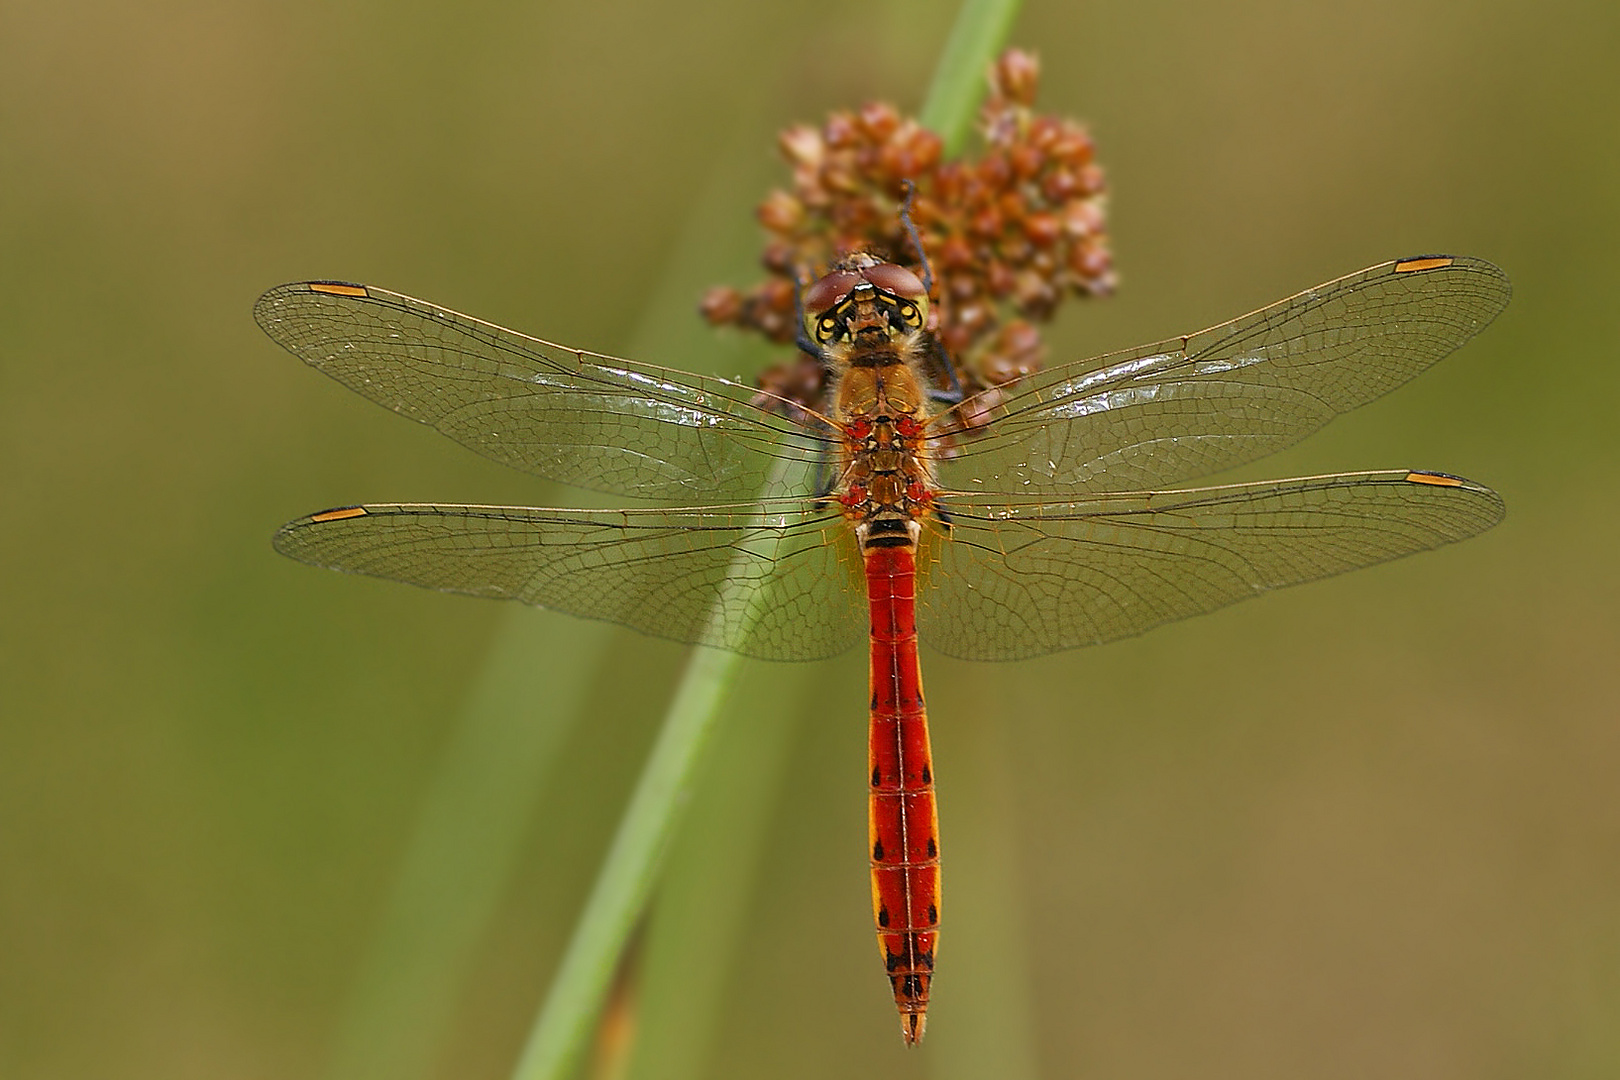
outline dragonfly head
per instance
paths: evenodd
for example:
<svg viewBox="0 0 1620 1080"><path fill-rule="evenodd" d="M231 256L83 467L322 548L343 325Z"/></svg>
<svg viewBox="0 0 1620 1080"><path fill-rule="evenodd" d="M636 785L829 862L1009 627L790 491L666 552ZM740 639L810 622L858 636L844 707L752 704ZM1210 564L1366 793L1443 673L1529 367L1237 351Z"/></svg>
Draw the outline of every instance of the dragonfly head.
<svg viewBox="0 0 1620 1080"><path fill-rule="evenodd" d="M907 268L860 253L840 261L829 272L806 289L802 297L804 326L809 339L823 348L865 341L887 341L919 332L927 325L929 301L924 283Z"/></svg>

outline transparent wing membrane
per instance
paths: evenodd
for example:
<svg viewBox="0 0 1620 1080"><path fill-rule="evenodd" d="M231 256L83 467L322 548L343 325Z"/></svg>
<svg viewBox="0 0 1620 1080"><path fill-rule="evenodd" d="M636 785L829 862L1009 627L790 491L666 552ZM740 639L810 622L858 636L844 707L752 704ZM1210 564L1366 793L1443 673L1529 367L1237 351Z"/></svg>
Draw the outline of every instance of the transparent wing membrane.
<svg viewBox="0 0 1620 1080"><path fill-rule="evenodd" d="M375 402L435 429L489 458L521 470L580 487L660 501L737 501L806 491L827 437L809 426L753 406L757 391L741 384L568 349L376 287L310 282L279 286L265 293L255 305L255 319L270 337L305 362ZM770 492L765 489L782 455L803 463Z"/></svg>
<svg viewBox="0 0 1620 1080"><path fill-rule="evenodd" d="M947 536L935 529L923 553L917 617L922 640L950 655L977 660L1017 659L1133 636L1164 623L1207 612L1276 588L1312 581L1457 541L1486 530L1504 517L1501 499L1486 487L1444 475L1393 470L1150 493L1107 494L1065 503L1018 500L996 501L956 495L939 499L951 521Z"/></svg>
<svg viewBox="0 0 1620 1080"><path fill-rule="evenodd" d="M1273 453L1413 377L1475 335L1508 303L1507 277L1483 260L1443 256L1387 262L1199 333L1060 367L949 410L928 422L943 450L940 519L925 518L919 562L918 623L925 641L950 655L1007 660L1112 640L1276 589L1471 537L1502 519L1502 501L1486 487L1433 473L1375 472L1184 490L1155 490ZM767 659L809 659L834 654L863 637L866 603L854 537L836 502L823 501L838 434L820 415L779 402L762 409L748 386L564 348L375 287L314 282L272 288L255 306L256 320L277 343L348 387L497 461L572 485L688 505L689 509L602 511L436 505L377 505L327 512L288 523L274 538L278 551L305 562L455 592L508 598ZM964 416L983 423L971 436L954 435Z"/></svg>
<svg viewBox="0 0 1620 1080"><path fill-rule="evenodd" d="M807 660L837 654L861 638L865 607L853 538L838 514L806 509L775 509L769 506L678 510L606 511L418 504L353 507L305 517L285 525L274 537L276 550L304 563L457 593L512 599L580 616L616 622L655 636L733 650L768 660Z"/></svg>
<svg viewBox="0 0 1620 1080"><path fill-rule="evenodd" d="M1505 274L1487 261L1462 257L1396 260L1338 279L1199 333L1047 370L1023 381L991 412L986 430L967 439L942 470L946 486L971 491L1063 495L1167 486L1254 460L1293 444L1339 415L1396 388L1457 348L1489 323L1507 304L1511 290ZM970 400L934 420L934 427L944 432L983 405Z"/></svg>

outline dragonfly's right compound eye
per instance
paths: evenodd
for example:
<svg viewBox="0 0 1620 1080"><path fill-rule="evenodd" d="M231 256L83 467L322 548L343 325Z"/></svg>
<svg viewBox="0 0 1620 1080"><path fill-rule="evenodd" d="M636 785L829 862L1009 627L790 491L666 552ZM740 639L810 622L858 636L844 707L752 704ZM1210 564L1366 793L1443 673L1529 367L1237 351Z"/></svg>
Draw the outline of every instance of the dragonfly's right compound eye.
<svg viewBox="0 0 1620 1080"><path fill-rule="evenodd" d="M879 263L862 269L862 276L877 288L898 298L918 302L927 300L927 290L919 277L907 268L891 263Z"/></svg>
<svg viewBox="0 0 1620 1080"><path fill-rule="evenodd" d="M879 263L861 269L862 277L882 293L891 298L892 310L904 328L913 331L923 329L928 319L928 299L927 290L921 279L905 267L891 263Z"/></svg>

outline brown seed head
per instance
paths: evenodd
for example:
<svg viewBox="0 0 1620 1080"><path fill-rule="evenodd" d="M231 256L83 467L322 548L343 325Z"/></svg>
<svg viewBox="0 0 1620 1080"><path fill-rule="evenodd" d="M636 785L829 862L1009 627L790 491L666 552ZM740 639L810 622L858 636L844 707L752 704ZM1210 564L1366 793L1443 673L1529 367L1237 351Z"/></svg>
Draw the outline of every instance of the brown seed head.
<svg viewBox="0 0 1620 1080"><path fill-rule="evenodd" d="M1107 296L1116 285L1106 229L1105 179L1088 132L1074 121L1033 112L1040 65L1031 53L1009 49L990 70L990 92L979 117L980 156L944 161L942 140L891 105L878 102L831 114L819 129L797 124L779 133L778 147L793 171L790 186L768 194L757 215L770 236L761 261L770 277L745 292L715 288L704 298L702 313L712 324L743 326L784 344L796 339L795 282L807 285L839 257L867 251L921 271L921 261L899 217L906 180L916 185L911 212L935 275L931 320L969 395L1016 380L1037 369L1043 347L1035 324L1049 319L1066 296ZM801 355L761 376L761 388L791 400L819 406L823 388L821 368Z"/></svg>

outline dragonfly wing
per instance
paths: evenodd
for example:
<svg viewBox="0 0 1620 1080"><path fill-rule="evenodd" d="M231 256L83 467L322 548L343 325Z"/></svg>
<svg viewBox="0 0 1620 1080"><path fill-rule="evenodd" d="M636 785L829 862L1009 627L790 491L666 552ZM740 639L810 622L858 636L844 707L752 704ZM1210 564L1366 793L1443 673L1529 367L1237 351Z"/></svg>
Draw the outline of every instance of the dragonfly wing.
<svg viewBox="0 0 1620 1080"><path fill-rule="evenodd" d="M1438 256L1388 262L1322 285L1206 331L1048 370L1020 384L1001 401L998 391L963 403L934 420L936 430L947 431L964 415L988 414L984 432L966 439L942 471L946 486L985 492L1061 495L1170 485L1263 457L1295 442L1342 414L1401 385L1464 343L1493 319L1507 304L1511 287L1502 271L1486 261L1464 257Z"/></svg>
<svg viewBox="0 0 1620 1080"><path fill-rule="evenodd" d="M807 660L833 655L861 638L865 609L854 540L839 514L810 509L775 510L763 504L719 509L609 511L449 505L369 505L329 511L292 521L278 531L273 542L279 552L312 565L395 580L443 591L510 599L581 616L621 623L648 634L774 660Z"/></svg>
<svg viewBox="0 0 1620 1080"><path fill-rule="evenodd" d="M1492 490L1465 480L1433 473L1384 471L1149 493L1108 494L1062 504L940 497L951 525L933 531L918 563L927 575L918 595L918 625L924 641L949 655L982 660L1016 659L1132 636L1164 623L1207 612L1272 589L1310 581L1450 543L1480 533L1503 519L1503 503Z"/></svg>
<svg viewBox="0 0 1620 1080"><path fill-rule="evenodd" d="M255 305L255 319L270 337L305 362L383 406L432 427L495 461L576 486L665 501L740 501L807 490L821 449L812 429L751 404L758 391L740 384L568 349L380 288L310 281L279 286L265 293ZM776 462L783 456L799 463L784 473Z"/></svg>

